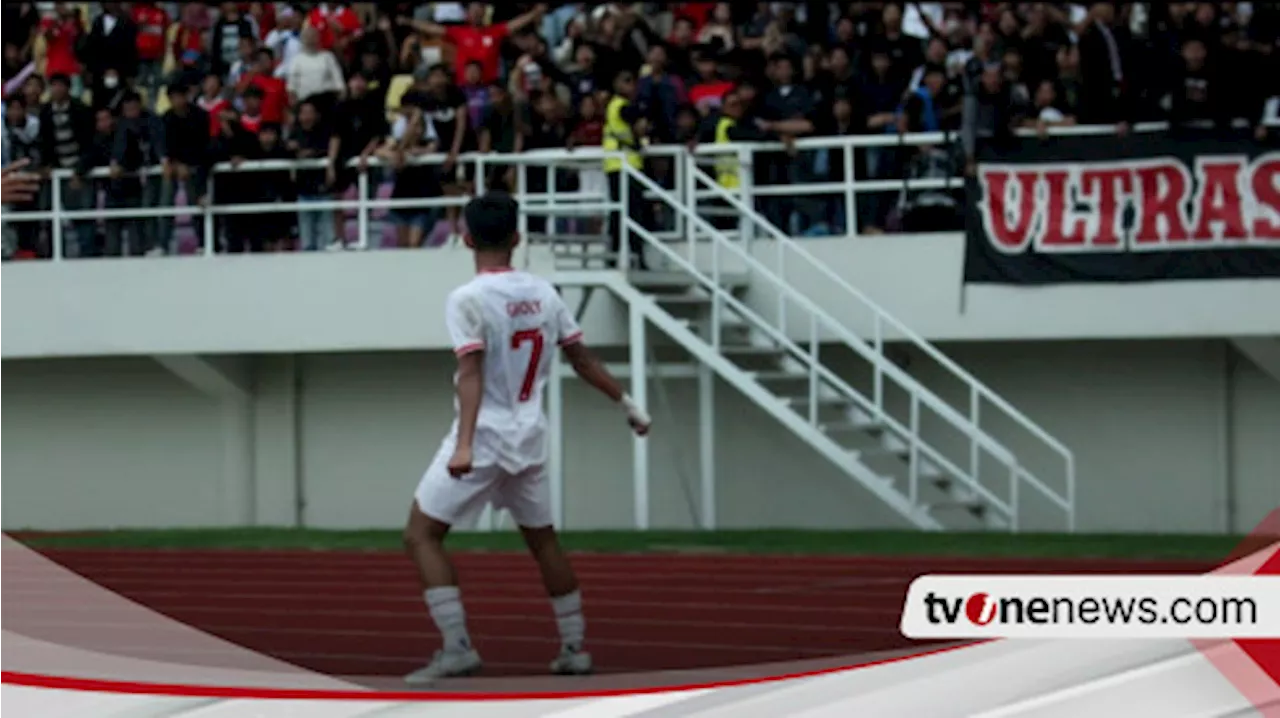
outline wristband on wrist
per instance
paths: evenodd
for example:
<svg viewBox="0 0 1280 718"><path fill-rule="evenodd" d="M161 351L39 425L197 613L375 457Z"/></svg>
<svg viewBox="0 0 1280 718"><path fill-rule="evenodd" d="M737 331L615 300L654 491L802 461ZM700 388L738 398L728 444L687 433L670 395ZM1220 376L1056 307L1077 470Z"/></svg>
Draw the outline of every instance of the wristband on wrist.
<svg viewBox="0 0 1280 718"><path fill-rule="evenodd" d="M638 406L628 394L624 393L619 401L627 413L629 417L643 423L649 423L649 418L646 412Z"/></svg>

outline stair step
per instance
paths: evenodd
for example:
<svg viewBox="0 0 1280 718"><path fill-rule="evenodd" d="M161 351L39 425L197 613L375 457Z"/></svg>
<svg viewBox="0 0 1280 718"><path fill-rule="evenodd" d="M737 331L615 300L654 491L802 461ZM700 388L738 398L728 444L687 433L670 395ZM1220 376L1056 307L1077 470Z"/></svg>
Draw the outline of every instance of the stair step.
<svg viewBox="0 0 1280 718"><path fill-rule="evenodd" d="M616 254L611 252L567 253L556 252L552 255L555 262L567 265L572 265L573 263L596 262L606 262L616 260Z"/></svg>
<svg viewBox="0 0 1280 718"><path fill-rule="evenodd" d="M527 241L532 244L577 245L608 244L612 241L608 234L559 234L529 233Z"/></svg>
<svg viewBox="0 0 1280 718"><path fill-rule="evenodd" d="M962 509L979 516L984 513L986 513L989 508L986 503L975 497L976 498L966 500L954 499L928 503L924 505L927 510L932 511L940 509Z"/></svg>
<svg viewBox="0 0 1280 718"><path fill-rule="evenodd" d="M748 357L776 357L781 358L783 351L775 347L767 346L760 346L748 344L727 344L720 347L721 353L727 356Z"/></svg>
<svg viewBox="0 0 1280 718"><path fill-rule="evenodd" d="M851 421L829 422L819 425L819 429L827 433L864 433L879 432L884 428L884 424L872 419L868 419L864 421Z"/></svg>
<svg viewBox="0 0 1280 718"><path fill-rule="evenodd" d="M804 381L808 384L809 378L808 372L790 371L783 369L778 370L758 371L751 372L751 377L757 381Z"/></svg>
<svg viewBox="0 0 1280 718"><path fill-rule="evenodd" d="M704 305L709 306L711 303L711 297L704 294L667 294L663 295L647 295L660 304L667 305L697 306Z"/></svg>
<svg viewBox="0 0 1280 718"><path fill-rule="evenodd" d="M561 257L598 256L616 257L619 254L606 248L587 245L552 245L553 256Z"/></svg>
<svg viewBox="0 0 1280 718"><path fill-rule="evenodd" d="M816 401L819 406L841 406L848 405L853 400L840 396L817 396ZM809 396L784 396L783 398L786 402L795 406L807 406L812 402Z"/></svg>
<svg viewBox="0 0 1280 718"><path fill-rule="evenodd" d="M701 282L690 274L680 271L633 271L628 272L628 280L635 286L643 291L653 288L692 287L701 287ZM745 287L749 281L747 273L721 273L721 285L730 288L738 288Z"/></svg>
<svg viewBox="0 0 1280 718"><path fill-rule="evenodd" d="M871 448L850 449L849 453L859 460L866 458L876 458L897 457L897 455L880 448L873 447Z"/></svg>

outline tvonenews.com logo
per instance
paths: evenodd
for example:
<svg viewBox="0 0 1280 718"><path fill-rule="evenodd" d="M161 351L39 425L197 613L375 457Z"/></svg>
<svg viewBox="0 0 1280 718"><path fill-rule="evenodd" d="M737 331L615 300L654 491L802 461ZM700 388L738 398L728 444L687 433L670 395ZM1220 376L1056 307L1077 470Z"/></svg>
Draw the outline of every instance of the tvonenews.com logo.
<svg viewBox="0 0 1280 718"><path fill-rule="evenodd" d="M903 634L915 638L1026 637L1188 637L1280 637L1280 576L925 576L914 581L908 593L902 624Z"/></svg>
<svg viewBox="0 0 1280 718"><path fill-rule="evenodd" d="M1080 598L1036 596L1031 597L1011 596L995 597L985 592L976 592L965 598L950 598L931 592L924 596L927 620L931 623L955 623L963 618L978 626L1014 623L1049 624L1062 622L1092 624L1100 622L1179 623L1227 621L1236 624L1251 624L1257 621L1257 607L1254 599L1233 597L1188 599L1184 597L1175 598L1169 605L1167 613L1162 613L1159 600L1149 597L1088 597Z"/></svg>

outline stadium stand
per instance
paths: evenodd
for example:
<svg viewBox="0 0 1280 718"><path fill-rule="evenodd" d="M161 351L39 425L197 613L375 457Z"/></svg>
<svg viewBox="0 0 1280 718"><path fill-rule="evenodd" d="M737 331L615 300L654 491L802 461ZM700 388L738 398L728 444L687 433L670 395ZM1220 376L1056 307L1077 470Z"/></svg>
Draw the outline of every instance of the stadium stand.
<svg viewBox="0 0 1280 718"><path fill-rule="evenodd" d="M922 150L885 149L858 154L858 173L872 179L945 176L961 171L976 145L1014 132L1083 124L1112 125L1121 133L1142 122L1208 123L1270 140L1265 120L1280 104L1263 81L1280 70L1280 8L1270 3L1015 3L969 2L579 3L62 3L4 3L4 161L27 157L38 169L72 171L61 193L61 209L189 206L205 203L210 186L217 202L350 199L361 185L378 198L468 193L474 176L437 168L398 176L378 165L364 182L341 162L397 165L409 153L444 152L451 170L460 152L608 144L612 133L602 119L644 128L637 142L694 144L939 131L950 137L945 147ZM66 256L193 253L205 230L190 218L74 223ZM317 212L275 213L268 222L218 221L215 251L338 249L357 243L354 213L337 210L331 231L317 232ZM456 216L433 210L377 212L371 244L434 246L457 232ZM759 207L774 224L796 234L852 232L847 212L830 201L765 199ZM758 184L839 181L844 167L822 150L762 155L753 170ZM254 174L241 181L208 171L216 162L268 159L328 159L331 168ZM5 259L47 258L52 252L50 224L31 222L6 228ZM901 231L912 226L891 203L870 198L856 206L858 234ZM623 74L637 79L624 98L627 113L605 116ZM672 164L648 159L650 175L669 184ZM51 191L41 197L16 211L50 209ZM406 141L405 127L424 133Z"/></svg>

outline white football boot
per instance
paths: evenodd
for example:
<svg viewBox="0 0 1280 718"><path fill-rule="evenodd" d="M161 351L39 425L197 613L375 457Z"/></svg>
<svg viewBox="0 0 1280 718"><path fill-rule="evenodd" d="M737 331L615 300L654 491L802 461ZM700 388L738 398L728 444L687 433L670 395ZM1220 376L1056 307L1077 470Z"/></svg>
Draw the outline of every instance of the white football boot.
<svg viewBox="0 0 1280 718"><path fill-rule="evenodd" d="M482 666L482 661L477 651L473 649L464 650L438 650L428 665L407 675L404 679L406 683L414 685L428 684L443 678L469 676L478 672Z"/></svg>
<svg viewBox="0 0 1280 718"><path fill-rule="evenodd" d="M561 653L550 663L550 669L553 674L560 675L587 675L592 673L593 667L591 655L578 648L567 646L562 646Z"/></svg>

